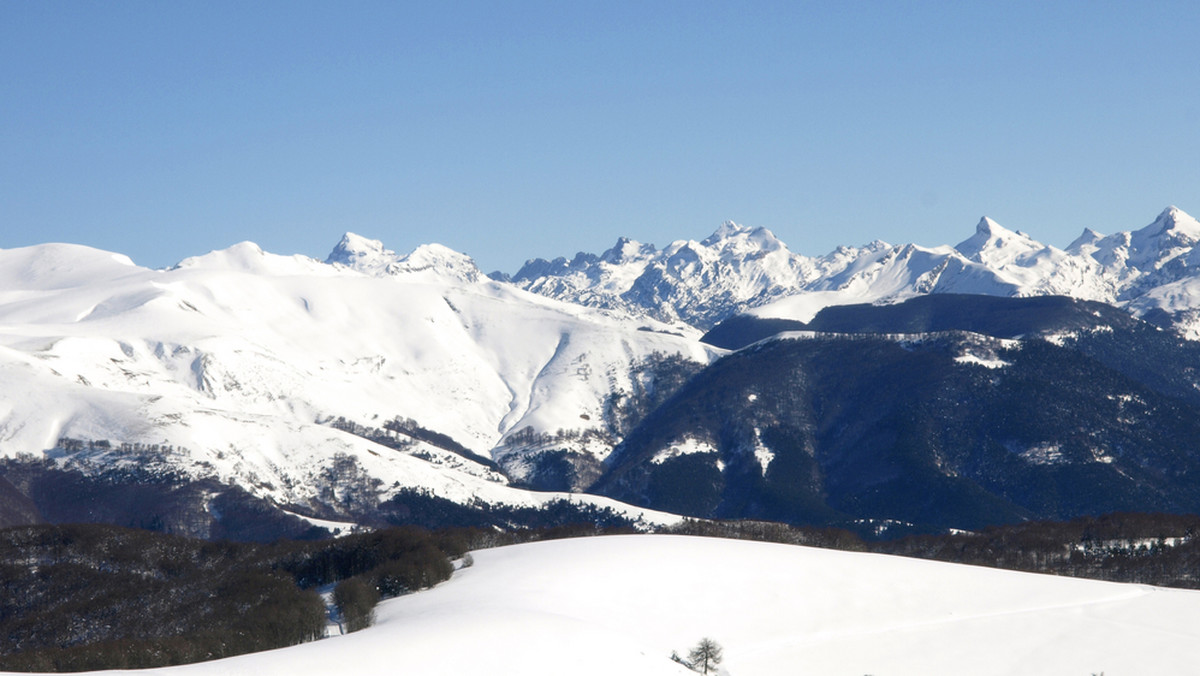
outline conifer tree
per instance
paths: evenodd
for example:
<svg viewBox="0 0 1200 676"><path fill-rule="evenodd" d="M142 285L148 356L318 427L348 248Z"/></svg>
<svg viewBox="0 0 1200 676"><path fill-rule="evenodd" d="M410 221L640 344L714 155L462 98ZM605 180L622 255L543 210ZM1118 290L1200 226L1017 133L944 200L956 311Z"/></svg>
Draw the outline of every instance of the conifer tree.
<svg viewBox="0 0 1200 676"><path fill-rule="evenodd" d="M689 661L692 669L707 676L710 670L715 668L722 660L723 651L720 645L710 638L704 637L689 653Z"/></svg>

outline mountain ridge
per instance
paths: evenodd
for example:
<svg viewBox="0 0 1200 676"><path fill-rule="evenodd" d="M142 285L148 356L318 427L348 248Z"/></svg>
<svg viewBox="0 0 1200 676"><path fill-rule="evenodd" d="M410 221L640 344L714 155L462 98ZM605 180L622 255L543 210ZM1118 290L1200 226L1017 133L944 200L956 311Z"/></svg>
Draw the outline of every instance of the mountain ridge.
<svg viewBox="0 0 1200 676"><path fill-rule="evenodd" d="M0 455L8 462L71 472L101 481L131 473L162 477L162 492L179 495L208 519L220 519L215 489L184 494L176 488L202 481L246 489L250 497L317 523L379 520L390 500L423 492L456 503L529 508L573 497L565 492L537 494L522 488L523 473L538 471L510 443L503 473L428 441L444 437L486 456L516 431L575 435L559 444L577 454L580 467L597 465L612 448L604 412L611 396L634 388L632 370L665 354L706 363L714 351L654 320L622 317L536 295L482 277L466 257L434 244L389 261L384 249L345 238L343 252L375 255L328 263L302 256L277 256L247 242L191 258L163 271L141 268L119 255L85 247L54 245L0 251L0 380L9 396L0 403ZM75 479L44 479L45 471L22 484L47 496ZM415 419L422 439L386 429L396 419ZM340 418L351 422L370 433L356 434L332 425ZM586 497L574 501L623 511L627 507ZM386 436L387 446L371 439L372 429ZM176 527L192 528L189 516Z"/></svg>
<svg viewBox="0 0 1200 676"><path fill-rule="evenodd" d="M623 238L612 248L600 254L579 253L572 259L531 259L513 276L494 274L527 290L585 305L644 314L664 321L683 322L704 330L743 311L759 316L808 321L821 307L866 302L895 302L925 293L974 293L1006 296L1065 295L1117 305L1141 316L1154 313L1188 336L1200 338L1200 299L1190 282L1200 276L1200 223L1177 207L1169 206L1147 226L1104 236L1088 228L1065 249L1043 244L1022 231L1009 229L987 217L980 218L972 235L954 246L893 245L877 240L861 247L841 246L821 257L794 253L766 228L752 228L727 222L702 241L679 240L662 249ZM625 255L632 243L637 254Z"/></svg>
<svg viewBox="0 0 1200 676"><path fill-rule="evenodd" d="M997 298L932 293L892 305L829 306L806 326L778 325L768 319L765 332L740 324L718 343L735 350L694 377L625 437L593 490L632 503L701 518L744 518L842 526L880 521L921 529L966 528L1033 519L1062 519L1115 511L1159 511L1193 513L1200 508L1198 431L1200 346L1102 303L1059 297Z"/></svg>

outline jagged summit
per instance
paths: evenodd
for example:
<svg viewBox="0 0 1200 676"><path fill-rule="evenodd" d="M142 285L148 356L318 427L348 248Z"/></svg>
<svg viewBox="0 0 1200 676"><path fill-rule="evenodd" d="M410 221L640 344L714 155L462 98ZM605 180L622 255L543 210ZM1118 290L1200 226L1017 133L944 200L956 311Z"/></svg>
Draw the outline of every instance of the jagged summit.
<svg viewBox="0 0 1200 676"><path fill-rule="evenodd" d="M711 246L719 241L751 233L754 229L747 226L740 225L732 221L725 221L707 238L702 243L707 246Z"/></svg>
<svg viewBox="0 0 1200 676"><path fill-rule="evenodd" d="M1102 240L1104 236L1089 227L1085 227L1081 235L1069 244L1065 251L1075 254L1089 253L1094 250L1098 242Z"/></svg>
<svg viewBox="0 0 1200 676"><path fill-rule="evenodd" d="M381 241L370 239L348 231L326 259L326 264L347 267L372 276L389 276L421 274L445 279L472 282L479 280L484 276L470 257L439 244L422 244L405 256L399 256L393 251L386 248Z"/></svg>
<svg viewBox="0 0 1200 676"><path fill-rule="evenodd" d="M813 267L811 260L793 253L767 228L747 227L728 220L702 241L676 240L662 249L624 237L601 255L581 253L569 261L565 258L529 260L510 280L526 290L586 305L643 314L668 323L683 322L703 328L757 299L775 298L794 287L797 280Z"/></svg>
<svg viewBox="0 0 1200 676"><path fill-rule="evenodd" d="M977 222L974 233L956 246L922 247L876 241L861 247L841 246L825 256L811 258L791 252L770 230L726 221L703 241L679 240L660 250L623 238L602 256L580 253L574 259L532 260L511 280L522 288L566 301L645 314L667 321L683 321L702 329L741 311L804 320L824 306L866 302L893 302L919 294L952 292L1000 295L1063 295L1118 304L1128 303L1159 287L1200 276L1200 222L1176 207L1168 207L1147 227L1104 236L1089 228L1064 250L1041 243L1020 230L1012 230L985 216ZM1196 306L1195 333L1200 336L1200 299L1181 287L1170 291L1172 316L1185 322L1179 308ZM1129 307L1142 314L1167 302L1155 300Z"/></svg>
<svg viewBox="0 0 1200 676"><path fill-rule="evenodd" d="M953 248L970 260L991 265L1000 265L1011 263L1014 259L1040 251L1047 247L1022 232L1007 229L988 217L982 217L976 227L976 233Z"/></svg>
<svg viewBox="0 0 1200 676"><path fill-rule="evenodd" d="M599 260L612 264L618 264L654 254L657 249L653 244L644 244L626 237L620 237L614 246L600 255ZM576 258L585 257L588 255L581 252Z"/></svg>
<svg viewBox="0 0 1200 676"><path fill-rule="evenodd" d="M1123 286L1119 298L1129 298L1131 293L1137 295L1151 287L1174 281L1190 275L1185 262L1200 239L1200 223L1177 207L1168 207L1150 224L1137 230L1120 232L1099 239L1086 247L1072 251L1087 254L1104 268L1106 275L1116 279Z"/></svg>
<svg viewBox="0 0 1200 676"><path fill-rule="evenodd" d="M763 251L772 251L787 247L770 230L764 227L751 227L738 224L732 221L726 221L709 237L700 242L701 246L720 249L737 248L743 249L750 248L756 248Z"/></svg>
<svg viewBox="0 0 1200 676"><path fill-rule="evenodd" d="M351 267L355 267L364 262L387 259L388 263L394 261L396 256L394 252L385 248L381 241L367 238L352 232L346 232L325 260L329 264L339 263Z"/></svg>
<svg viewBox="0 0 1200 676"><path fill-rule="evenodd" d="M1015 235L1023 235L1024 233L1010 230L1002 226L996 221L984 215L976 225L976 235L985 235L990 238L995 237L1003 237Z"/></svg>

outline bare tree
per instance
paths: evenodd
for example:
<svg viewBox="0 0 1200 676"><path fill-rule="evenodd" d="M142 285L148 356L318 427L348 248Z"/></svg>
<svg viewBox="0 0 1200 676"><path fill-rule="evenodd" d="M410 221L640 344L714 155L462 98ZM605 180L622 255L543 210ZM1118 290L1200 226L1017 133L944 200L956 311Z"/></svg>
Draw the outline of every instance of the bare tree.
<svg viewBox="0 0 1200 676"><path fill-rule="evenodd" d="M722 649L720 645L710 638L704 637L689 653L689 660L691 669L706 675L722 661Z"/></svg>
<svg viewBox="0 0 1200 676"><path fill-rule="evenodd" d="M352 632L360 630L372 625L375 620L375 607L379 600L379 593L377 589L366 582L360 577L353 577L342 581L334 588L333 597L334 602L344 623L345 632Z"/></svg>

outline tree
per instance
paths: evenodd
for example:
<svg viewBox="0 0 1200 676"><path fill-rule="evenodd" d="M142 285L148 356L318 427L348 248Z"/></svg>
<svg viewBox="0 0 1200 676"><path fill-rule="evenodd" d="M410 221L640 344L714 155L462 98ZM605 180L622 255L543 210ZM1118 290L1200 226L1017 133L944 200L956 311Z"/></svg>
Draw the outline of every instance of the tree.
<svg viewBox="0 0 1200 676"><path fill-rule="evenodd" d="M359 577L354 577L340 582L334 589L333 600L342 618L347 633L363 629L374 623L375 617L374 609L379 600L379 591Z"/></svg>
<svg viewBox="0 0 1200 676"><path fill-rule="evenodd" d="M704 637L689 653L689 660L691 669L706 675L709 673L710 668L713 668L722 661L722 649L720 645L710 638Z"/></svg>

